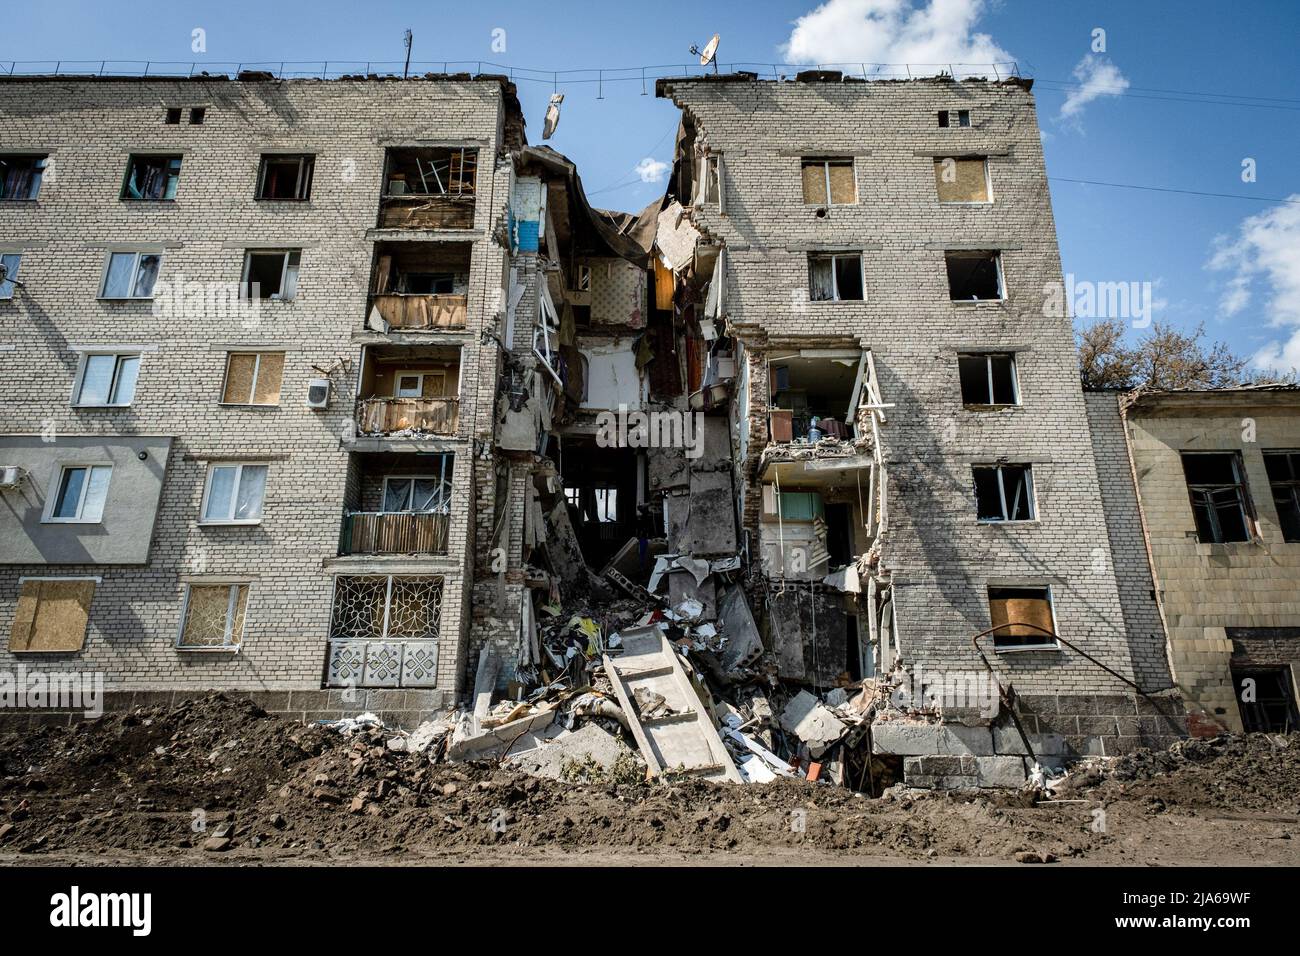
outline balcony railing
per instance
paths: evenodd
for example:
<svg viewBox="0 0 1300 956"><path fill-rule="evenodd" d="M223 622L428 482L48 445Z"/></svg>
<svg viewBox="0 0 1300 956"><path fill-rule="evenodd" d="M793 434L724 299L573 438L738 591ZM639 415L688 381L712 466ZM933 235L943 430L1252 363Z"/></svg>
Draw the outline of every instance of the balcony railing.
<svg viewBox="0 0 1300 956"><path fill-rule="evenodd" d="M465 329L466 324L467 296L450 294L423 295L391 293L373 294L371 301L373 307L393 330Z"/></svg>
<svg viewBox="0 0 1300 956"><path fill-rule="evenodd" d="M458 429L459 399L452 397L435 398L375 398L359 400L357 406L357 422L359 431L364 434L389 434L397 432L427 433L441 435L455 435Z"/></svg>
<svg viewBox="0 0 1300 956"><path fill-rule="evenodd" d="M385 196L382 201L380 220L380 228L409 229L469 229L473 227L475 210L473 193L461 196L414 194Z"/></svg>
<svg viewBox="0 0 1300 956"><path fill-rule="evenodd" d="M446 512L352 512L345 515L340 538L340 553L344 555L388 554L423 554L446 555L448 548L448 534L449 516Z"/></svg>

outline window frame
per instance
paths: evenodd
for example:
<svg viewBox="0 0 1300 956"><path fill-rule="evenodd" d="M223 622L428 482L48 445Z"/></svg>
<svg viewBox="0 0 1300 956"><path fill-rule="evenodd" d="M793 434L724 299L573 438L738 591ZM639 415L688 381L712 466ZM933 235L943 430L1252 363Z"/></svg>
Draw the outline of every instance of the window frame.
<svg viewBox="0 0 1300 956"><path fill-rule="evenodd" d="M207 464L203 493L200 505L198 525L207 526L249 526L261 524L265 511L266 488L269 482L270 464L262 461L252 462L214 461ZM253 518L233 518L235 512L245 467L264 468L266 475L258 505L258 515ZM236 472L227 509L228 518L207 518L213 482L216 472L224 468L235 468Z"/></svg>
<svg viewBox="0 0 1300 956"><path fill-rule="evenodd" d="M1272 500L1278 519L1278 529L1285 543L1300 543L1300 537L1287 537L1286 527L1282 519L1282 513L1278 505L1279 487L1283 488L1283 493L1289 497L1296 512L1297 520L1300 521L1300 466L1296 466L1292 459L1300 459L1300 449L1279 448L1262 450ZM1285 458L1291 478L1277 481L1267 470L1269 457Z"/></svg>
<svg viewBox="0 0 1300 956"><path fill-rule="evenodd" d="M853 252L844 252L808 253L808 283L809 301L813 303L844 302L867 302L867 287L865 279L865 257L862 251ZM855 257L858 261L862 296L856 299L846 299L840 297L838 286L838 278L835 266L836 260ZM828 299L812 299L812 270L813 262L818 260L830 260L833 297Z"/></svg>
<svg viewBox="0 0 1300 956"><path fill-rule="evenodd" d="M21 249L0 249L0 263L5 259L16 259L17 261L13 268L12 273L6 270L5 279L0 282L0 301L12 301L20 284L18 279L25 251ZM3 291L7 285L8 292Z"/></svg>
<svg viewBox="0 0 1300 956"><path fill-rule="evenodd" d="M238 653L242 648L242 639L247 628L248 614L254 582L250 579L240 578L199 580L184 582L185 590L182 600L179 624L174 647L179 651L203 653L215 652ZM224 641L221 645L187 645L184 640L191 600L191 592L194 587L206 588L227 587L228 593ZM243 614L238 634L234 633L234 612L238 599L238 591L244 588Z"/></svg>
<svg viewBox="0 0 1300 956"><path fill-rule="evenodd" d="M54 472L41 519L41 524L102 524L107 505L114 467L112 461L102 460L95 460L60 462ZM64 481L67 472L80 469L87 472L78 498L75 515L71 517L60 517L55 515ZM85 518L85 506L92 482L93 469L108 469L108 479L104 489L104 499L98 517L93 518Z"/></svg>
<svg viewBox="0 0 1300 956"><path fill-rule="evenodd" d="M1178 449L1180 464L1183 468L1183 475L1197 543L1211 545L1250 544L1258 541L1259 531L1249 490L1243 458L1239 450L1199 450ZM1202 540L1196 517L1198 505L1196 499L1196 491L1209 492L1215 489L1224 489L1232 487L1237 493L1237 505L1240 510L1246 535L1244 540L1222 541L1223 532L1218 517L1218 509L1211 499L1207 502L1207 513L1212 527L1216 534L1216 540ZM1236 482L1232 485L1198 483L1194 484L1188 480L1186 472L1186 458L1201 455L1227 456L1231 460Z"/></svg>
<svg viewBox="0 0 1300 956"><path fill-rule="evenodd" d="M138 197L130 195L129 188L132 172L137 163L155 160L162 164L164 175L174 175L176 183L175 192L179 192L179 183L184 164L184 154L179 152L145 152L128 154L127 163L119 196L119 201L135 203L167 203L176 201L175 194L169 197L165 194L156 198L142 196ZM169 170L172 163L176 164L174 174Z"/></svg>
<svg viewBox="0 0 1300 956"><path fill-rule="evenodd" d="M316 153L261 153L259 160L258 177L255 192L255 202L310 202L314 180ZM290 197L271 197L264 195L268 165L272 161L284 161L296 159L298 163L298 178L294 191L295 195Z"/></svg>
<svg viewBox="0 0 1300 956"><path fill-rule="evenodd" d="M1003 518L980 518L978 512L978 492L976 492L976 510L977 522L982 525L1029 524L1039 521L1039 517L1036 488L1032 463L972 463L972 481L974 485L974 473L977 469L994 470L996 475ZM1009 516L1007 494L1003 469L1014 468L1023 470L1026 478L1027 500L1029 517L1025 518L1014 518Z"/></svg>
<svg viewBox="0 0 1300 956"><path fill-rule="evenodd" d="M283 391L284 351L273 349L232 349L227 351L218 405L235 408L241 407L274 408L281 407L281 398ZM255 355L254 370L250 384L249 401L227 401L226 396L232 357L241 355ZM262 368L262 359L264 355L281 355L280 383L275 402L265 403L253 401L256 396Z"/></svg>
<svg viewBox="0 0 1300 956"><path fill-rule="evenodd" d="M1036 634L1041 642L1032 644L1017 644L997 646L997 631L991 635L994 640L994 652L998 654L1043 651L1060 651L1063 646L1058 639L1060 631L1055 603L1054 586L1050 583L1043 584L1035 583L1017 583L1013 584L985 584L985 597L989 608L991 626L993 591L1018 590L1023 591L1042 590L1045 595L1051 622L1051 629L1054 636L1049 642L1043 634Z"/></svg>
<svg viewBox="0 0 1300 956"><path fill-rule="evenodd" d="M942 206L990 206L994 204L994 196L991 179L991 169L988 155L951 155L932 157L935 165L941 164L945 160L950 159L955 162L963 160L979 160L983 166L986 200L944 200L939 190L939 180L936 176L935 182L937 203Z"/></svg>
<svg viewBox="0 0 1300 956"><path fill-rule="evenodd" d="M426 473L405 475L385 475L381 492L381 514L449 514L452 490L451 476L447 474L446 459L444 454L440 475ZM429 510L415 511L413 507L395 511L387 510L389 484L402 483L408 485L405 500L413 506L413 491L414 483L421 480L438 483L440 501L439 506Z"/></svg>
<svg viewBox="0 0 1300 956"><path fill-rule="evenodd" d="M240 284L240 297L245 301L253 301L252 291L249 281L252 256L271 256L278 255L282 257L279 291L269 296L257 296L255 300L260 302L275 301L291 302L297 298L297 289L301 263L301 248L264 248L245 249ZM291 295L284 294L288 279L291 261L296 259L293 263L293 290Z"/></svg>
<svg viewBox="0 0 1300 956"><path fill-rule="evenodd" d="M44 175L48 168L51 153L29 152L0 153L0 161L7 159L31 158L35 181L35 194L21 197L15 197L0 195L0 203L11 202L35 202L39 200L41 192L44 186ZM0 170L0 179L4 179L4 173Z"/></svg>
<svg viewBox="0 0 1300 956"><path fill-rule="evenodd" d="M972 306L982 303L1006 303L1009 299L1004 272L1002 250L998 249L975 250L971 249L946 249L944 253L945 279L948 285L950 303L956 305ZM995 264L998 289L998 296L987 298L954 298L951 280L948 274L948 257L974 259L979 254L987 254L992 256Z"/></svg>
<svg viewBox="0 0 1300 956"><path fill-rule="evenodd" d="M161 249L109 249L106 254L100 282L98 300L103 301L121 302L138 301L152 301L157 283L161 276L166 253ZM107 285L115 256L133 256L129 287L132 292L125 296L112 296L107 294ZM139 282L141 260L149 256L156 256L158 260L158 272L147 295L137 295L133 294Z"/></svg>
<svg viewBox="0 0 1300 956"><path fill-rule="evenodd" d="M995 409L1021 407L1023 403L1019 383L1017 353L1013 351L1001 352L958 352L958 384L960 393L962 388L961 371L961 363L963 359L984 359L989 403L967 402L964 393L961 396L963 407L969 409ZM1011 386L1015 401L1009 403L1002 403L993 401L996 395L993 376L993 359L1004 357L1009 359Z"/></svg>
<svg viewBox="0 0 1300 956"><path fill-rule="evenodd" d="M132 406L139 383L139 375L142 365L143 352L139 350L97 349L89 349L81 353L73 385L71 407L79 409L114 408L127 408ZM91 359L99 356L112 356L115 360L113 370L109 385L108 394L110 400L102 403L82 401L85 384L85 378ZM134 358L137 363L135 380L132 385L131 396L126 402L112 400L116 394L121 383L122 360Z"/></svg>
<svg viewBox="0 0 1300 956"><path fill-rule="evenodd" d="M800 179L802 204L806 207L814 208L819 207L851 206L860 204L860 199L856 174L856 161L854 156L809 156L800 158ZM841 165L847 164L851 172L853 187L853 200L847 203L837 203L833 201L829 170L832 164ZM802 196L803 171L806 166L822 166L822 183L825 190L825 202L811 201Z"/></svg>
<svg viewBox="0 0 1300 956"><path fill-rule="evenodd" d="M440 377L442 381L442 394L433 398L442 398L453 397L446 394L449 375L448 369L413 370L406 369L393 371L393 399L424 399L424 385L426 379ZM401 395L400 381L405 377L415 377L419 379L418 395Z"/></svg>

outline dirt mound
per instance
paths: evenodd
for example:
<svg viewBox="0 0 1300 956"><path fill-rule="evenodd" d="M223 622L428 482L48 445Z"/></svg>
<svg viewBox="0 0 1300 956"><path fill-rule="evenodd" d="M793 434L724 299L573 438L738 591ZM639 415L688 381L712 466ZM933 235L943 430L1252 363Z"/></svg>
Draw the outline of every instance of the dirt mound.
<svg viewBox="0 0 1300 956"><path fill-rule="evenodd" d="M1164 751L1143 750L1105 765L1097 765L1076 771L1070 788L1108 800L1125 799L1191 809L1211 809L1263 811L1294 815L1300 814L1300 738L1292 735L1247 734L1180 740Z"/></svg>
<svg viewBox="0 0 1300 956"><path fill-rule="evenodd" d="M759 786L722 785L689 778L631 783L570 783L533 777L494 762L448 764L391 748L383 728L364 729L350 735L270 717L246 700L214 695L172 708L141 709L74 726L0 737L0 852L111 854L115 851L185 852L235 850L238 856L308 853L393 854L501 846L694 852L722 850L746 853L800 847L910 857L1048 860L1092 855L1107 848L1112 838L1090 828L1089 805L1107 805L1129 834L1156 810L1208 806L1265 809L1296 806L1300 745L1285 746L1260 737L1185 742L1169 752L1141 754L1075 775L1076 803L1051 804L1019 792L928 793L896 790L874 800L837 787L790 779Z"/></svg>

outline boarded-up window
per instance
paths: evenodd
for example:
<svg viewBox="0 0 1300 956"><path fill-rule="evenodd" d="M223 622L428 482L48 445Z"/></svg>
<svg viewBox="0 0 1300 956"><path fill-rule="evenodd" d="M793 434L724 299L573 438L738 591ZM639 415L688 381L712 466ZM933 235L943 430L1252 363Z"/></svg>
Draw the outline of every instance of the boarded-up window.
<svg viewBox="0 0 1300 956"><path fill-rule="evenodd" d="M83 647L89 612L96 585L95 579L36 579L23 582L11 633L9 648L10 652L78 652Z"/></svg>
<svg viewBox="0 0 1300 956"><path fill-rule="evenodd" d="M1041 586L1023 588L993 587L988 588L991 622L991 626L997 629L994 633L995 648L1034 646L1056 646L1050 588Z"/></svg>
<svg viewBox="0 0 1300 956"><path fill-rule="evenodd" d="M934 169L939 201L946 203L986 203L990 201L987 172L987 161L984 157L964 158L945 157L934 159Z"/></svg>
<svg viewBox="0 0 1300 956"><path fill-rule="evenodd" d="M178 644L182 648L236 647L241 643L248 592L248 584L236 584L190 585L185 602L184 621Z"/></svg>
<svg viewBox="0 0 1300 956"><path fill-rule="evenodd" d="M851 204L857 202L853 160L849 159L806 159L802 161L803 203L812 205Z"/></svg>
<svg viewBox="0 0 1300 956"><path fill-rule="evenodd" d="M278 405L281 389L284 354L275 352L259 353L233 353L228 353L227 367L222 402L230 404Z"/></svg>

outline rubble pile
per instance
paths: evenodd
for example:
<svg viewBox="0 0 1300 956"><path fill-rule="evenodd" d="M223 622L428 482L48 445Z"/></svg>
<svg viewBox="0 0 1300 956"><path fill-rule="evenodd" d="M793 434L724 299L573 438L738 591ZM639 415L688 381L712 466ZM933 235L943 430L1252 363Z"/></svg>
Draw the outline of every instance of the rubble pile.
<svg viewBox="0 0 1300 956"><path fill-rule="evenodd" d="M649 782L637 753L595 720L555 731L547 746L489 759L449 762L444 756L454 731L452 719L410 732L395 731L364 715L332 725L306 725L268 716L245 700L217 694L172 708L144 708L80 724L0 737L0 854L56 854L121 859L137 854L191 853L251 861L346 854L360 859L498 845L577 851L770 853L793 849L913 858L970 858L1030 862L1121 857L1165 815L1178 814L1178 831L1169 841L1186 843L1198 812L1235 803L1242 793L1273 794L1268 822L1282 809L1294 814L1300 747L1262 735L1193 742L1166 753L1140 754L1072 776L1073 793L1049 798L1029 792L925 792L890 786L879 799L776 772L781 763L746 746L776 777L764 787L738 787L667 773ZM826 740L851 709L853 698L812 703L798 695L772 710L771 728L737 733L757 745L760 733L783 734L782 719L796 728L811 720ZM727 731L759 718L773 698L753 695L723 713ZM1094 807L1106 808L1114 836L1090 828ZM1264 837L1281 846L1274 821Z"/></svg>

